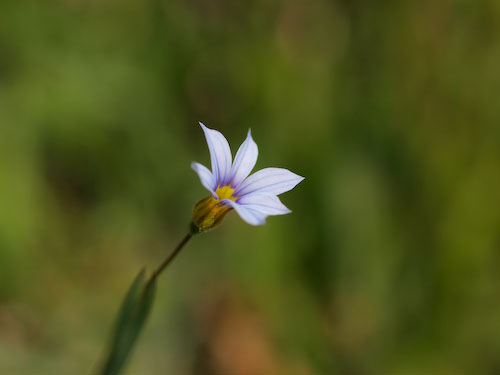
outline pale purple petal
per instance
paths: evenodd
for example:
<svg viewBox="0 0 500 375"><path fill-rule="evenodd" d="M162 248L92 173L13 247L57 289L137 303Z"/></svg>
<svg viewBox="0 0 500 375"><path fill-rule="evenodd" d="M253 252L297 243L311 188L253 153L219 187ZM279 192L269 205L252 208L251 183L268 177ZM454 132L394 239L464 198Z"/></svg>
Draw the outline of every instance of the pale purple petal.
<svg viewBox="0 0 500 375"><path fill-rule="evenodd" d="M261 213L267 215L280 215L287 214L291 212L280 200L277 196L268 194L254 193L245 196L237 200L237 203L247 208Z"/></svg>
<svg viewBox="0 0 500 375"><path fill-rule="evenodd" d="M262 213L251 208L248 208L233 201L228 199L223 199L220 203L230 206L236 210L236 211L243 220L249 224L254 225L261 225L265 224L265 220L268 215Z"/></svg>
<svg viewBox="0 0 500 375"><path fill-rule="evenodd" d="M265 168L253 174L243 181L235 191L235 196L242 197L251 193L267 193L275 195L279 195L292 189L305 178L286 169L280 168Z"/></svg>
<svg viewBox="0 0 500 375"><path fill-rule="evenodd" d="M256 163L258 155L258 149L257 145L253 140L251 135L251 131L249 130L246 140L242 144L239 149L236 155L232 166L231 173L232 178L231 183L232 187L237 187L250 173L254 167Z"/></svg>
<svg viewBox="0 0 500 375"><path fill-rule="evenodd" d="M217 181L218 185L223 185L227 184L230 177L232 160L232 156L228 142L224 136L218 131L208 128L200 122L199 124L203 129L210 152L212 171Z"/></svg>
<svg viewBox="0 0 500 375"><path fill-rule="evenodd" d="M201 164L194 161L191 165L192 169L197 173L203 186L208 190L209 190L214 198L219 199L215 192L217 185L216 179L210 170Z"/></svg>

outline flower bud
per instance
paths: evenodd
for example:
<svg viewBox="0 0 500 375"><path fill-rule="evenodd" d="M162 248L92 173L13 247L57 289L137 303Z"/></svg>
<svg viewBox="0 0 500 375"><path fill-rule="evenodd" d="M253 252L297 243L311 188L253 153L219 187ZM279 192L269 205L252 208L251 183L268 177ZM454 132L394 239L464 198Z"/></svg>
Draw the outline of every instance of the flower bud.
<svg viewBox="0 0 500 375"><path fill-rule="evenodd" d="M207 197L196 204L192 216L192 221L195 231L193 232L202 232L207 231L215 227L220 224L224 217L232 208L228 206L222 204L217 200L212 197Z"/></svg>

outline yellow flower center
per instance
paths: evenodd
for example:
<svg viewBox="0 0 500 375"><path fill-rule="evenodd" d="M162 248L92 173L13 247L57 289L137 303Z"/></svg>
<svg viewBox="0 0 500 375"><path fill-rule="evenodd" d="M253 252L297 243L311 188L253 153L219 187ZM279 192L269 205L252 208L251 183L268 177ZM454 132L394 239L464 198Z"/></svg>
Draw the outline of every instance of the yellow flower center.
<svg viewBox="0 0 500 375"><path fill-rule="evenodd" d="M205 231L213 228L219 224L227 213L233 208L219 203L221 200L226 199L236 201L238 197L232 196L235 190L230 186L218 186L215 192L219 198L218 200L211 196L202 200L195 206L192 217L193 217L193 224L197 227L199 231Z"/></svg>
<svg viewBox="0 0 500 375"><path fill-rule="evenodd" d="M233 196L233 194L235 190L230 186L224 186L222 187L218 186L215 192L219 198L219 200L225 199L229 199L236 202L237 198Z"/></svg>

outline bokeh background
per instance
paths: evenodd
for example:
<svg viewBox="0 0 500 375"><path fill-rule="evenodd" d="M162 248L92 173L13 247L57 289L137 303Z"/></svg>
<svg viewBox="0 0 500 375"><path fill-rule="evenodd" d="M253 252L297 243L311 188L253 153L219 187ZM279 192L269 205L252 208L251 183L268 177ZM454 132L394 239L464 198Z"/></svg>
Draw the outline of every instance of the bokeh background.
<svg viewBox="0 0 500 375"><path fill-rule="evenodd" d="M261 152L257 167L282 166L306 177L305 181L281 198L294 214L269 219L264 227L250 227L232 212L219 229L195 238L161 278L154 309L125 374L216 374L239 375L319 374L496 374L500 373L500 2L496 0L398 1L341 0L241 1L219 0L1 0L0 5L0 373L5 374L94 374L106 348L114 317L126 290L142 265L151 270L185 234L194 203L207 195L189 164L194 160L209 165L208 151L198 121L224 132L235 152L250 127Z"/></svg>

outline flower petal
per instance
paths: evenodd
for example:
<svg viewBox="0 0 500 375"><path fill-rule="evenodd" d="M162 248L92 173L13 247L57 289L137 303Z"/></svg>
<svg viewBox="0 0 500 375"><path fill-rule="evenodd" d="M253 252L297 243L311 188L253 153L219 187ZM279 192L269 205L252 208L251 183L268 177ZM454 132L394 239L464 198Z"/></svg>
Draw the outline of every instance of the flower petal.
<svg viewBox="0 0 500 375"><path fill-rule="evenodd" d="M192 169L197 173L203 186L208 190L209 190L214 198L219 199L215 191L217 185L215 177L210 170L201 164L194 161L191 165Z"/></svg>
<svg viewBox="0 0 500 375"><path fill-rule="evenodd" d="M200 122L200 125L203 129L210 152L212 171L216 179L218 185L223 186L229 182L232 160L232 156L228 142L224 136L218 131L208 128Z"/></svg>
<svg viewBox="0 0 500 375"><path fill-rule="evenodd" d="M288 191L292 189L305 178L286 169L280 168L265 168L253 174L243 181L235 191L235 195L240 197L252 193L266 193L278 195Z"/></svg>
<svg viewBox="0 0 500 375"><path fill-rule="evenodd" d="M268 194L254 193L245 196L237 200L237 203L243 206L248 209L251 209L266 215L281 215L291 213L291 212L280 200L277 196Z"/></svg>
<svg viewBox="0 0 500 375"><path fill-rule="evenodd" d="M236 211L243 220L249 224L254 225L261 225L265 224L265 220L268 215L262 213L258 211L253 210L252 208L248 208L233 201L228 199L223 199L220 203L230 206L236 210Z"/></svg>
<svg viewBox="0 0 500 375"><path fill-rule="evenodd" d="M246 139L242 144L238 150L233 163L231 171L231 178L232 176L231 185L236 188L250 173L254 167L256 163L258 155L258 149L257 145L252 138L250 129Z"/></svg>

